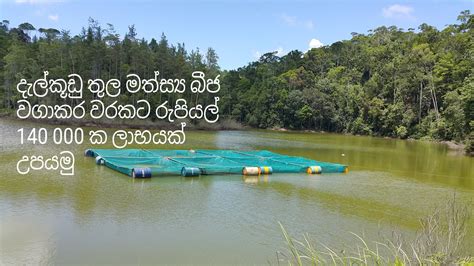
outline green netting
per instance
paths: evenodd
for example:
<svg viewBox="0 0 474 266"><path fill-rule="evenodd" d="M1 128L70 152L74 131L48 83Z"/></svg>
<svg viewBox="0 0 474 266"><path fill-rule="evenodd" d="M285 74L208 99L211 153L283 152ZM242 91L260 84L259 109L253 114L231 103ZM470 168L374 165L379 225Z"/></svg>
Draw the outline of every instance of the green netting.
<svg viewBox="0 0 474 266"><path fill-rule="evenodd" d="M188 167L199 168L202 174L241 174L244 167L261 167L266 166L271 167L274 173L304 173L311 166L320 166L322 173L340 173L348 171L346 165L317 161L304 158L279 154L264 150L239 151L235 150L154 150L132 149L94 149L86 151L86 155L94 157L103 164L112 169L131 176L135 169L149 169L152 176L167 175L179 175L184 167Z"/></svg>

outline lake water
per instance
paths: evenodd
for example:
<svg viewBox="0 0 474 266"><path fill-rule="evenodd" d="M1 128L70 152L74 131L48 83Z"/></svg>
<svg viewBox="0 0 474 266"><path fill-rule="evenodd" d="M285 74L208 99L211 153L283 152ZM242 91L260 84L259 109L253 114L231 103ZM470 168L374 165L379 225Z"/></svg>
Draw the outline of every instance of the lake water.
<svg viewBox="0 0 474 266"><path fill-rule="evenodd" d="M444 145L434 143L331 134L255 131L187 132L185 145L177 146L139 147L173 149L265 149L275 152L350 165L349 174L278 174L257 178L244 178L238 175L202 176L198 178L160 177L144 180L134 179L94 163L94 159L81 156L88 146L19 145L18 127L30 128L38 125L0 119L0 263L112 264L183 263L207 264L234 263L253 264L276 263L276 251L286 249L278 223L282 223L291 234L299 238L305 232L316 242L321 242L331 247L349 246L358 240L349 232L363 234L368 240L380 240L382 236L389 236L393 231L402 233L409 239L419 228L418 219L455 194L458 200L472 204L474 197L474 159L451 151ZM53 155L63 150L71 150L76 156L76 173L74 177L62 176L43 171L27 175L16 174L16 164L23 154ZM469 226L468 244L474 244L474 224L471 219Z"/></svg>

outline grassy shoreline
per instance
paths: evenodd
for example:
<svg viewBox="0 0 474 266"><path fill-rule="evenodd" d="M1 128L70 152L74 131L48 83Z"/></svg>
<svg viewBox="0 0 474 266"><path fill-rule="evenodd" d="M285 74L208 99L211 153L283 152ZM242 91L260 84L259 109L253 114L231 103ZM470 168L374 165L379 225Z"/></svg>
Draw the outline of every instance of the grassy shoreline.
<svg viewBox="0 0 474 266"><path fill-rule="evenodd" d="M355 239L354 243L346 247L329 247L323 243L313 243L307 234L303 235L302 241L292 237L281 223L279 223L286 246L286 251L277 251L277 258L278 264L283 263L289 265L325 265L329 264L340 265L467 265L474 265L474 258L472 252L467 246L465 240L469 233L468 224L472 216L472 211L469 204L460 203L455 196L447 200L444 206L439 206L430 214L419 219L420 229L414 239L410 239L398 232L393 232L391 237L387 237L374 241L370 241L363 236L351 232Z"/></svg>

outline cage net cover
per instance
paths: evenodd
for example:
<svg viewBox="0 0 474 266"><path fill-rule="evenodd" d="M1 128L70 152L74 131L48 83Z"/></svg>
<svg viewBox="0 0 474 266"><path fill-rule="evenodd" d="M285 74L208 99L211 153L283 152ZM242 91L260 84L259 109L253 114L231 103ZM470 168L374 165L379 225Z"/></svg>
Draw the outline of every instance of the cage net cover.
<svg viewBox="0 0 474 266"><path fill-rule="evenodd" d="M251 150L247 151L227 150L161 150L129 149L90 149L85 151L87 156L95 157L97 162L108 167L124 174L132 176L135 169L146 169L151 172L151 176L179 175L184 167L198 168L201 174L241 174L244 167L271 167L273 173L302 173L307 172L308 167L320 167L322 173L345 173L349 168L345 165L335 163L323 162L300 157L284 155L264 150Z"/></svg>

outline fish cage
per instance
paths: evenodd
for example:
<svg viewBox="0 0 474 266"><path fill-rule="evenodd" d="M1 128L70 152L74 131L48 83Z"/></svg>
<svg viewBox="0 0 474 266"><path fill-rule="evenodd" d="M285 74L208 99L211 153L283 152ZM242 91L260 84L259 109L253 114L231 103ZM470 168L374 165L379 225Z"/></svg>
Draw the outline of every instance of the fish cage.
<svg viewBox="0 0 474 266"><path fill-rule="evenodd" d="M263 150L251 150L247 151L235 150L180 150L136 149L89 149L85 151L85 156L94 157L97 164L102 165L135 178L145 178L157 176L179 175L186 176L191 176L225 174L262 175L276 173L303 173L314 174L337 173L348 173L348 166L335 163L323 162L300 157L285 155Z"/></svg>

